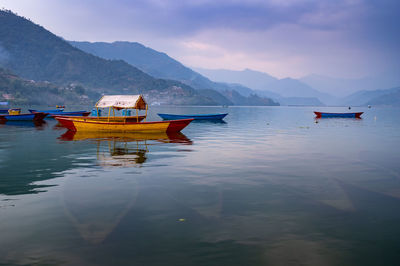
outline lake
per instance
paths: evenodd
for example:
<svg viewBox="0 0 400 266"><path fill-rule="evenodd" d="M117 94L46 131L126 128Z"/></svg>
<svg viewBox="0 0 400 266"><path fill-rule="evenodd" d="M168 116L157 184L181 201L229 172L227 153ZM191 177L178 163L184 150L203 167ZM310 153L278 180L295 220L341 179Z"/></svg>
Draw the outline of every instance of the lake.
<svg viewBox="0 0 400 266"><path fill-rule="evenodd" d="M345 107L314 108L308 107L159 107L150 107L149 121L160 120L155 113L198 113L229 112L223 123L193 122L178 135L156 134L71 134L56 125L56 121L48 119L41 126L26 122L0 125L0 265L219 265L399 265L400 254L400 108L354 108L350 111L365 111L361 119L314 119L313 110L348 111Z"/></svg>

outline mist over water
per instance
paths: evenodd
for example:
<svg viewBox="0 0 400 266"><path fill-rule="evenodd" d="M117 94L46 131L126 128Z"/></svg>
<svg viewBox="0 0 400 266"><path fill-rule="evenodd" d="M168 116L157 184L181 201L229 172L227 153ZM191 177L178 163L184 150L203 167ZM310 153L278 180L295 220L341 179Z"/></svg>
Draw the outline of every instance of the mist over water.
<svg viewBox="0 0 400 266"><path fill-rule="evenodd" d="M222 123L193 122L178 135L155 134L71 134L48 119L45 124L19 123L0 124L0 264L13 265L28 264L111 265L313 265L396 265L400 257L400 164L400 108L354 108L350 111L364 111L363 119L315 119L312 107L152 107L148 121L159 120L156 113L229 113ZM345 107L325 108L317 110L346 112Z"/></svg>

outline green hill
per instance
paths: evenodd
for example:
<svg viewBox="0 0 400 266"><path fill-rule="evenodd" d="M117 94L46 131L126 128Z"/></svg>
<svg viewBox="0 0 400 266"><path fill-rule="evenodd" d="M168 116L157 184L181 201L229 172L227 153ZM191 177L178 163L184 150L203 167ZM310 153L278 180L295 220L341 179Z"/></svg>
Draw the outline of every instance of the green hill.
<svg viewBox="0 0 400 266"><path fill-rule="evenodd" d="M43 99L46 99L46 104L54 106L57 105L76 104L89 105L94 103L89 98L98 98L100 94L88 95L83 87L78 85L72 86L73 85L65 86L58 86L48 82L36 82L32 80L26 80L19 77L7 70L0 68L0 101L6 101L15 106L20 105L38 105L43 104Z"/></svg>
<svg viewBox="0 0 400 266"><path fill-rule="evenodd" d="M0 66L10 70L17 75L28 80L51 82L55 84L65 86L70 84L83 86L89 91L95 93L87 93L90 95L98 93L114 94L118 93L129 94L135 94L140 93L144 94L149 101L160 101L167 104L199 104L208 105L219 104L210 98L201 95L195 90L189 86L180 82L162 79L156 79L149 75L121 60L107 60L82 51L72 46L67 42L38 25L9 11L1 10L0 15Z"/></svg>

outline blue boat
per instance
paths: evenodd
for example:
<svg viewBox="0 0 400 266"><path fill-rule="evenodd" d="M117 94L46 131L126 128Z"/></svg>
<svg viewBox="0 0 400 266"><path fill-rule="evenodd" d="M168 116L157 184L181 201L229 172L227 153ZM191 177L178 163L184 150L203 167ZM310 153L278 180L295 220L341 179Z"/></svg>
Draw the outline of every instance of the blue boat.
<svg viewBox="0 0 400 266"><path fill-rule="evenodd" d="M47 115L47 113L37 112L39 113L24 114L6 115L0 115L0 120L3 121L36 121L43 120Z"/></svg>
<svg viewBox="0 0 400 266"><path fill-rule="evenodd" d="M73 111L69 112L63 112L53 113L49 115L54 118L57 116L87 116L92 112L84 111Z"/></svg>
<svg viewBox="0 0 400 266"><path fill-rule="evenodd" d="M45 110L40 110L30 109L28 110L30 113L41 112L50 114L63 112L65 110L62 108L57 108L59 109Z"/></svg>
<svg viewBox="0 0 400 266"><path fill-rule="evenodd" d="M315 112L317 111L313 112L316 114L316 118L358 118L360 119L363 112L347 113L338 113L320 112Z"/></svg>
<svg viewBox="0 0 400 266"><path fill-rule="evenodd" d="M64 109L62 108L57 108L59 109L47 110L39 110L29 109L29 112L34 113L41 112L49 114L49 116L54 118L56 116L87 116L91 113L86 111L80 110L82 111L76 111L64 112Z"/></svg>
<svg viewBox="0 0 400 266"><path fill-rule="evenodd" d="M200 114L182 115L168 114L158 113L158 114L162 119L167 120L189 119L200 120L221 120L229 113L217 114Z"/></svg>

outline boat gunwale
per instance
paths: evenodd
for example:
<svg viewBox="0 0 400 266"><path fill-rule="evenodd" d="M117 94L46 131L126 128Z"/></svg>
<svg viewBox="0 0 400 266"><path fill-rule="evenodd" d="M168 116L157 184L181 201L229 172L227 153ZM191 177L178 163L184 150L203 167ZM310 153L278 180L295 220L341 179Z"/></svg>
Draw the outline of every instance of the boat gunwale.
<svg viewBox="0 0 400 266"><path fill-rule="evenodd" d="M94 121L97 119L100 119L107 120L108 118L113 119L137 119L137 117L142 120L147 117L145 115L135 116L109 116L111 117L103 116L75 116L61 115L56 114L52 115L54 118L59 117L66 118L77 119L81 120L82 119L86 119Z"/></svg>

